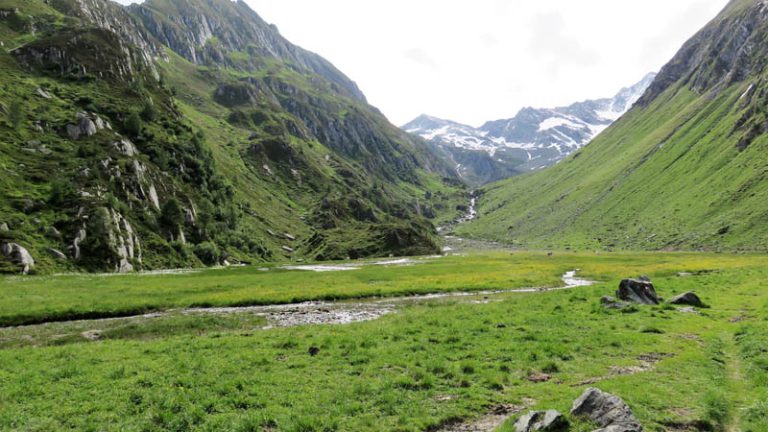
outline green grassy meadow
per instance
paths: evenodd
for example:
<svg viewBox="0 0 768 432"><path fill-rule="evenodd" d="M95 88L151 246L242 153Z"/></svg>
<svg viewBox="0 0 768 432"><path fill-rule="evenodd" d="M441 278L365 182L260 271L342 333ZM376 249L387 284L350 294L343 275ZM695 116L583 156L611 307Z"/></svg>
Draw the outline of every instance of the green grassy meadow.
<svg viewBox="0 0 768 432"><path fill-rule="evenodd" d="M626 253L586 254L495 251L423 260L414 266L368 266L352 271L319 273L253 268L212 269L187 274L106 276L80 275L1 279L0 315L4 324L55 321L69 317L106 316L120 312L173 309L196 305L245 305L412 294L431 292L557 286L563 272L579 268L579 275L599 282L593 286L560 291L502 294L481 305L455 298L402 304L395 313L365 323L264 329L264 318L243 313L227 315L186 315L174 312L160 318L63 322L0 329L0 430L94 430L155 431L177 430L290 431L439 431L446 424L479 418L500 404L569 411L570 404L586 387L595 386L623 397L649 431L688 430L693 426L715 430L765 431L768 426L765 407L768 402L768 344L766 314L768 295L762 283L768 273L768 256L682 253ZM621 277L650 275L662 297L694 289L711 308L685 314L670 306L635 307L622 311L607 311L598 304L601 296L613 293ZM551 375L549 382L533 383L527 378L539 372ZM92 342L80 334L97 329L103 338ZM575 422L572 430L589 432L591 425ZM654 360L650 368L640 368L649 357ZM315 357L308 353L310 346L320 349ZM511 430L511 421L499 430Z"/></svg>

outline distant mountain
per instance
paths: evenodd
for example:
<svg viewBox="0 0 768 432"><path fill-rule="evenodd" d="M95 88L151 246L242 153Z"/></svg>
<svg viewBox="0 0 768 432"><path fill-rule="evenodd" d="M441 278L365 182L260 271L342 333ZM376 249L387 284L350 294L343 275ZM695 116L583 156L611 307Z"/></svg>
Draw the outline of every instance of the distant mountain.
<svg viewBox="0 0 768 432"><path fill-rule="evenodd" d="M613 97L575 103L569 106L551 109L524 108L514 118L487 122L478 129L451 121L423 115L401 127L408 132L418 135L430 142L438 153L455 165L461 177L471 184L482 184L553 165L586 144L630 109L643 94L655 78L656 73L650 73L635 85L623 89Z"/></svg>
<svg viewBox="0 0 768 432"><path fill-rule="evenodd" d="M765 0L732 0L720 14L684 44L671 61L665 65L644 95L633 108L592 142L555 166L532 175L512 178L489 186L479 192L477 219L458 227L459 235L486 238L534 248L613 249L755 250L765 252L768 246L768 65L768 4Z"/></svg>

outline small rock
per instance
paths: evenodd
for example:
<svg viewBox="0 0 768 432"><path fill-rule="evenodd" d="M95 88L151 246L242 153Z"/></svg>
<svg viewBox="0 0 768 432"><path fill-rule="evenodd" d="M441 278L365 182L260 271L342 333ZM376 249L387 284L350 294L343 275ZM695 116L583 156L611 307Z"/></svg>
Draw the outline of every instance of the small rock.
<svg viewBox="0 0 768 432"><path fill-rule="evenodd" d="M577 399L573 403L571 411L571 415L579 417L585 417L593 421L605 429L601 429L602 431L617 432L642 432L643 428L634 416L629 407L622 399L614 395L607 393L595 388L589 388Z"/></svg>
<svg viewBox="0 0 768 432"><path fill-rule="evenodd" d="M679 305L685 305L697 307L703 307L705 306L701 299L695 293L691 292L686 292L688 293L681 294L674 297L669 301L670 304Z"/></svg>
<svg viewBox="0 0 768 432"><path fill-rule="evenodd" d="M47 92L41 88L37 88L35 92L37 95L43 98L48 100L52 99L52 96Z"/></svg>
<svg viewBox="0 0 768 432"><path fill-rule="evenodd" d="M658 296L652 283L645 276L638 279L626 279L622 280L616 293L616 295L620 300L649 305L658 305L660 302Z"/></svg>
<svg viewBox="0 0 768 432"><path fill-rule="evenodd" d="M82 337L88 340L93 341L97 341L101 339L102 337L102 332L98 330L93 330L89 331L86 331L82 333L81 334Z"/></svg>
<svg viewBox="0 0 768 432"><path fill-rule="evenodd" d="M527 377L527 380L534 383L541 383L550 381L552 377L548 374L542 373L533 373Z"/></svg>
<svg viewBox="0 0 768 432"><path fill-rule="evenodd" d="M10 229L7 223L0 223L0 232L9 232L10 230Z"/></svg>
<svg viewBox="0 0 768 432"><path fill-rule="evenodd" d="M520 417L514 426L516 432L533 432L537 431L548 432L564 431L568 429L568 422L562 414L555 410L548 410L546 411L532 411Z"/></svg>
<svg viewBox="0 0 768 432"><path fill-rule="evenodd" d="M282 246L282 249L287 252L292 253L294 252L294 249L288 246Z"/></svg>
<svg viewBox="0 0 768 432"><path fill-rule="evenodd" d="M676 276L681 277L688 277L693 276L693 273L687 272L680 272L676 274L678 275Z"/></svg>
<svg viewBox="0 0 768 432"><path fill-rule="evenodd" d="M89 137L95 135L98 131L96 124L90 119L86 117L87 118L81 118L78 124L81 134L85 136L85 137Z"/></svg>
<svg viewBox="0 0 768 432"><path fill-rule="evenodd" d="M618 301L614 298L610 296L604 296L599 300L603 306L608 309L623 309L631 305L630 304L622 301Z"/></svg>
<svg viewBox="0 0 768 432"><path fill-rule="evenodd" d="M51 256L56 259L60 261L65 261L67 260L67 256L62 252L58 250L53 248L49 248L48 251Z"/></svg>
<svg viewBox="0 0 768 432"><path fill-rule="evenodd" d="M284 233L284 237L287 239L291 241L295 241L296 239L297 238L293 235L289 233Z"/></svg>
<svg viewBox="0 0 768 432"><path fill-rule="evenodd" d="M77 125L69 124L66 127L66 132L69 138L74 141L75 140L79 139L80 135L80 129Z"/></svg>

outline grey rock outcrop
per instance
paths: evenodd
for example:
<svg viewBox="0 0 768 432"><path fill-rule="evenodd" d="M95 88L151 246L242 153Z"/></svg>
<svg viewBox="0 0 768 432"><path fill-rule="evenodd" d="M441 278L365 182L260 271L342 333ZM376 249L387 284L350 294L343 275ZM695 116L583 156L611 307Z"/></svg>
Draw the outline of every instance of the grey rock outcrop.
<svg viewBox="0 0 768 432"><path fill-rule="evenodd" d="M87 231L84 229L80 229L77 233L70 248L71 254L76 261L82 258L82 254L80 245L87 237Z"/></svg>
<svg viewBox="0 0 768 432"><path fill-rule="evenodd" d="M120 153L126 156L131 157L136 156L139 152L135 145L131 141L127 139L123 139L113 143L113 147Z"/></svg>
<svg viewBox="0 0 768 432"><path fill-rule="evenodd" d="M23 247L15 243L3 243L0 247L0 252L14 263L20 266L23 274L27 274L35 266L35 261L29 252Z"/></svg>
<svg viewBox="0 0 768 432"><path fill-rule="evenodd" d="M52 99L52 96L47 92L41 88L37 88L35 92L35 94L42 98L49 100Z"/></svg>
<svg viewBox="0 0 768 432"><path fill-rule="evenodd" d="M684 305L698 307L704 307L705 305L698 295L692 292L688 292L683 294L678 295L669 300L669 304L680 305Z"/></svg>
<svg viewBox="0 0 768 432"><path fill-rule="evenodd" d="M514 426L516 432L558 432L568 430L568 422L560 412L553 410L546 411L532 411L520 417Z"/></svg>
<svg viewBox="0 0 768 432"><path fill-rule="evenodd" d="M70 124L66 125L65 130L69 138L74 141L84 137L89 137L95 135L100 130L104 129L108 124L99 115L79 112L76 117L76 124Z"/></svg>
<svg viewBox="0 0 768 432"><path fill-rule="evenodd" d="M657 305L661 303L653 285L647 278L642 277L637 279L626 279L622 280L616 293L616 296L621 300L636 303L650 305Z"/></svg>
<svg viewBox="0 0 768 432"><path fill-rule="evenodd" d="M8 232L10 231L9 227L7 223L0 223L0 232Z"/></svg>
<svg viewBox="0 0 768 432"><path fill-rule="evenodd" d="M589 388L577 399L573 403L570 415L586 418L596 423L603 428L599 431L606 432L642 432L643 428L635 417L627 404L620 398L614 395L607 393L595 388Z"/></svg>
<svg viewBox="0 0 768 432"><path fill-rule="evenodd" d="M67 255L57 249L53 248L48 248L48 252L54 259L62 261L66 261L67 259Z"/></svg>

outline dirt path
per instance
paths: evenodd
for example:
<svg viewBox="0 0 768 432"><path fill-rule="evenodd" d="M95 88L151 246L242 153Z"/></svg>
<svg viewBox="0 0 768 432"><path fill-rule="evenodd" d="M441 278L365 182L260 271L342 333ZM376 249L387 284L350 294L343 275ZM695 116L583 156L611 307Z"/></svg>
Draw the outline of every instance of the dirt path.
<svg viewBox="0 0 768 432"><path fill-rule="evenodd" d="M727 392L730 398L731 408L730 414L725 425L725 432L741 432L741 413L748 403L744 396L747 392L745 388L745 380L743 372L744 369L742 359L739 353L739 348L736 342L734 334L728 334L723 336L727 385Z"/></svg>

